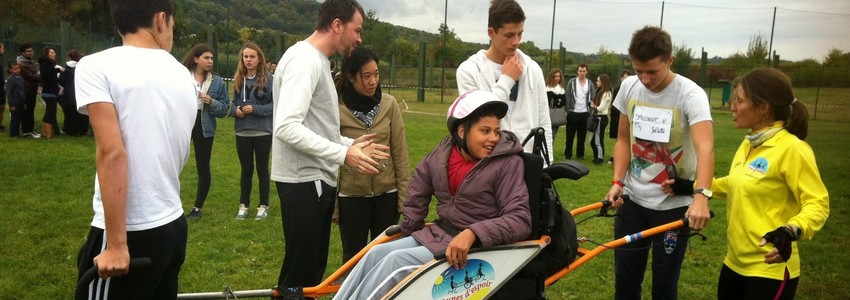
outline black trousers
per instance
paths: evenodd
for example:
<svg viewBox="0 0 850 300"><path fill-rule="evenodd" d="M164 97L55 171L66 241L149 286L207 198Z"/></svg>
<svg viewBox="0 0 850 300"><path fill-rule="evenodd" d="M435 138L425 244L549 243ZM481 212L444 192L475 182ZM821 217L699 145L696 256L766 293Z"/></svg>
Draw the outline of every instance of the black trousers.
<svg viewBox="0 0 850 300"><path fill-rule="evenodd" d="M201 117L202 111L198 110L195 124L191 136L195 153L195 159L197 170L198 182L194 207L202 208L207 197L211 184L211 174L210 165L212 148L214 141L214 137L204 137L201 122Z"/></svg>
<svg viewBox="0 0 850 300"><path fill-rule="evenodd" d="M165 225L144 231L127 231L127 241L131 258L149 257L153 263L148 267L131 268L128 274L104 280L97 277L91 283L83 294L92 296L78 299L176 299L178 291L178 276L185 258L187 238L187 225L185 217L181 217ZM91 227L86 243L82 247L78 256L78 280L93 264L93 258L101 253L105 246L103 242L105 235L104 229ZM108 294L108 298L104 298L104 294Z"/></svg>
<svg viewBox="0 0 850 300"><path fill-rule="evenodd" d="M605 155L605 144L604 140L605 130L608 123L608 116L602 115L597 116L598 122L597 130L593 132L591 138L590 143L593 154L594 159L603 160Z"/></svg>
<svg viewBox="0 0 850 300"><path fill-rule="evenodd" d="M390 226L398 223L400 215L398 211L398 192L387 193L372 197L339 197L339 224L343 253L343 264L359 252L370 241L374 239Z"/></svg>
<svg viewBox="0 0 850 300"><path fill-rule="evenodd" d="M578 158L584 158L585 154L585 144L587 132L587 118L591 115L587 112L582 113L568 112L567 116L566 133L566 139L564 153L564 157L567 159L572 159L573 155L573 146L575 141L576 149L576 154Z"/></svg>
<svg viewBox="0 0 850 300"><path fill-rule="evenodd" d="M641 299L641 288L649 255L652 251L652 299L658 300L667 299L678 299L677 286L681 268L688 242L688 236L684 234L679 234L679 230L673 230L627 244L615 250L615 299ZM681 219L687 210L687 206L664 211L658 211L642 207L630 201L626 201L617 211L614 224L615 238L620 238L624 236Z"/></svg>
<svg viewBox="0 0 850 300"><path fill-rule="evenodd" d="M799 282L799 278L789 279L783 286L783 281L759 277L750 277L741 275L735 272L724 264L721 270L717 290L719 300L733 300L737 299L746 300L771 300L775 299L787 300L794 299L797 288ZM781 295L777 298L777 294Z"/></svg>
<svg viewBox="0 0 850 300"><path fill-rule="evenodd" d="M618 136L618 130L620 115L621 114L619 110L611 105L610 122L611 128L609 132L609 137L616 140Z"/></svg>
<svg viewBox="0 0 850 300"><path fill-rule="evenodd" d="M321 197L318 192L316 182L293 183L275 182L280 200L281 219L285 243L285 251L278 282L278 287L303 287L314 286L321 283L327 263L331 225L331 220L334 208L334 200L336 196L336 188L332 187L326 183L320 181Z"/></svg>
<svg viewBox="0 0 850 300"><path fill-rule="evenodd" d="M34 125L35 121L34 116L36 104L37 92L37 86L35 90L31 88L25 88L24 94L25 102L24 108L21 115L21 129L22 133L29 133L34 131Z"/></svg>
<svg viewBox="0 0 850 300"><path fill-rule="evenodd" d="M88 133L89 124L89 120L87 115L80 114L77 110L75 99L66 95L61 102L64 114L64 125L63 129L66 134L74 136L81 136Z"/></svg>
<svg viewBox="0 0 850 300"><path fill-rule="evenodd" d="M23 112L23 105L14 105L10 104L9 106L11 118L10 122L9 131L10 137L18 137L22 132L20 131ZM14 110L11 109L14 108Z"/></svg>
<svg viewBox="0 0 850 300"><path fill-rule="evenodd" d="M269 202L270 184L269 161L273 136L269 135L253 137L244 137L236 135L236 142L237 154L239 158L241 166L240 195L240 203L250 208L250 199L252 188L252 182L254 170L254 161L256 158L256 166L260 196L260 205L264 205L268 206Z"/></svg>

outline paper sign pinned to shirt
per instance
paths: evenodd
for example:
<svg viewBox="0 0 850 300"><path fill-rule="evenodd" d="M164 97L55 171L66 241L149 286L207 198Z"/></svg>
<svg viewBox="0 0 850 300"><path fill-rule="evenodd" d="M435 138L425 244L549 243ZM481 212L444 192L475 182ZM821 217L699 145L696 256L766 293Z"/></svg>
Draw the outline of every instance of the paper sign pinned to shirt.
<svg viewBox="0 0 850 300"><path fill-rule="evenodd" d="M669 109L646 107L647 106L636 106L634 110L633 125L633 132L635 137L639 139L665 143L669 142L673 116L673 110Z"/></svg>

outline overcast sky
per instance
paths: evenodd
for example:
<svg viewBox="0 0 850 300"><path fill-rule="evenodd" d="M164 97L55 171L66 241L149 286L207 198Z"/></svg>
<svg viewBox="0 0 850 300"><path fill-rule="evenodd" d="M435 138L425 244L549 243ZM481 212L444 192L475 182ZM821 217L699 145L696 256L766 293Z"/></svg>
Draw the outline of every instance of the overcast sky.
<svg viewBox="0 0 850 300"><path fill-rule="evenodd" d="M774 9L777 6L773 47L783 60L797 60L813 58L821 62L833 46L850 53L850 0L755 0L745 1L723 0L675 0L664 2L663 28L671 34L674 44L685 44L692 49L695 56L699 55L700 49L704 47L710 57L718 56L725 57L738 52L745 53L752 35L762 34L769 42ZM662 1L588 0L560 0L555 4L554 49L561 42L568 51L594 53L602 46L619 53L626 53L631 34L645 25L659 25L662 21ZM366 11L374 10L379 20L437 34L439 26L444 20L445 0L358 0ZM448 0L447 24L462 41L489 43L486 32L489 0ZM552 32L553 0L518 0L526 15L524 41L531 40L541 49L548 49Z"/></svg>

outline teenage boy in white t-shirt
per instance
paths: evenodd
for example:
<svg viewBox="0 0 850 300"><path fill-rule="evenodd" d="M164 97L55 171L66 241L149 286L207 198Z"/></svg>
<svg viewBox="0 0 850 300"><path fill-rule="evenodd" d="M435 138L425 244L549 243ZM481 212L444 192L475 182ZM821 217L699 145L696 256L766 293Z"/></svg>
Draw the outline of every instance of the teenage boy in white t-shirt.
<svg viewBox="0 0 850 300"><path fill-rule="evenodd" d="M187 228L181 204L179 175L189 155L190 137L195 118L197 90L190 74L170 53L173 41L174 13L173 3L169 0L129 1L112 1L111 16L123 40L123 46L111 48L81 59L76 72L78 112L89 115L96 139L96 176L93 202L94 216L88 238L80 252L78 264L80 274L95 265L100 277L92 281L82 293L89 299L175 299L178 291L178 274L184 260L187 237ZM148 257L153 261L151 266L129 270L130 257Z"/></svg>
<svg viewBox="0 0 850 300"><path fill-rule="evenodd" d="M491 42L488 50L481 50L471 56L458 67L456 74L459 95L475 90L491 91L509 106L509 111L501 121L501 128L514 133L522 139L528 135L532 129L540 127L546 129L545 138L550 161L553 161L553 138L549 113L545 82L542 70L537 63L519 49L524 29L525 14L521 6L515 0L495 0L490 3L487 32ZM532 151L533 143L528 143L525 148L526 153Z"/></svg>
<svg viewBox="0 0 850 300"><path fill-rule="evenodd" d="M702 230L709 222L708 202L712 194L710 189L714 170L713 143L713 128L708 99L704 91L692 81L669 70L674 60L670 35L658 27L648 26L634 33L629 49L629 54L637 76L631 76L622 82L613 105L621 112L618 135L614 151L614 177L606 199L613 200L619 217L615 219L615 237L620 237L686 217L692 230ZM654 299L677 299L677 285L681 266L687 246L688 237L673 230L623 246L615 255L615 299L640 299L642 283L650 250L652 254L652 294ZM675 193L667 194L661 187L679 182L673 189ZM619 197L625 193L631 196L631 200L624 203Z"/></svg>

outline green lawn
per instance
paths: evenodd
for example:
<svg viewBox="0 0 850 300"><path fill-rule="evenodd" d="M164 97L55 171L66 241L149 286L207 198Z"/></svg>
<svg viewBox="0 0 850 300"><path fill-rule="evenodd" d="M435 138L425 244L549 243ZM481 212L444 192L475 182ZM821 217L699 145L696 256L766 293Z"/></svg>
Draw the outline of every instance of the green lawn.
<svg viewBox="0 0 850 300"><path fill-rule="evenodd" d="M91 219L91 198L94 175L94 140L90 136L82 138L63 136L52 139L10 139L6 132L0 139L1 194L6 214L0 221L0 236L5 242L0 254L0 299L68 299L75 286L75 259L80 246L83 242ZM272 184L271 213L265 221L234 221L238 203L240 166L236 155L232 119L220 119L212 159L213 185L201 220L190 223L187 259L181 274L181 293L220 291L227 287L239 290L271 288L276 282L284 249L276 191ZM848 203L850 188L841 185L840 177L850 172L850 156L843 152L841 136L850 135L850 126L845 122L818 119L810 123L810 141L817 156L821 173L831 194L832 209L830 219L814 240L800 243L804 274L798 292L798 299L846 299L850 293L845 268L850 266L850 258L844 251L849 244L841 228L848 228ZM710 203L717 215L705 232L709 241L693 241L683 267L680 288L681 299L714 299L717 278L725 251L725 209L723 199ZM405 115L411 160L413 167L446 134L445 109L455 96L447 93L441 105L439 91L427 91L428 102L416 102L416 92L408 90L392 90L393 94L410 106ZM547 289L550 299L611 299L613 294L613 255L609 250ZM589 176L577 182L557 182L560 195L568 207L573 208L600 200L607 190L612 173L611 165L596 166L584 161L592 171ZM734 128L728 111L720 109L715 111L716 175L726 175L732 155L746 132ZM591 219L579 226L579 234L599 243L612 236L612 219ZM181 177L184 208L188 210L194 201L196 180L194 160L190 158ZM327 275L341 264L338 231L334 228ZM562 153L564 134L562 129L556 140L555 154ZM835 93L838 100L821 100L840 104L847 93ZM609 139L607 149L612 149L613 141ZM258 201L255 187L253 203ZM647 284L643 296L649 297ZM44 112L37 111L38 120Z"/></svg>

